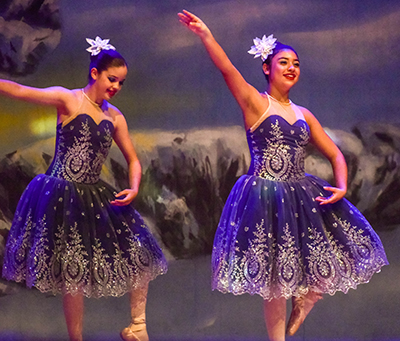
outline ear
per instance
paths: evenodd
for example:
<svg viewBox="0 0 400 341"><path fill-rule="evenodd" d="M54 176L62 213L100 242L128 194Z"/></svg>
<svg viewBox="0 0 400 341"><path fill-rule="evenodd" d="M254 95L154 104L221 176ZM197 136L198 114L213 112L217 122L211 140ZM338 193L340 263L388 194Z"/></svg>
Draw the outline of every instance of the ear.
<svg viewBox="0 0 400 341"><path fill-rule="evenodd" d="M270 69L269 65L268 65L265 63L263 63L262 68L263 66L263 71L265 75L269 75L270 73Z"/></svg>
<svg viewBox="0 0 400 341"><path fill-rule="evenodd" d="M96 68L92 68L90 72L91 77L93 80L97 80L99 76L99 73L97 69Z"/></svg>

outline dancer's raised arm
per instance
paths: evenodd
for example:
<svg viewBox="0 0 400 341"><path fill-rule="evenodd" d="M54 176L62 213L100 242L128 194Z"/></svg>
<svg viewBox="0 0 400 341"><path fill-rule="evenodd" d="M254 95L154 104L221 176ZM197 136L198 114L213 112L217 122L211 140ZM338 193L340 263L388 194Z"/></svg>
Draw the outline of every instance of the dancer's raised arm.
<svg viewBox="0 0 400 341"><path fill-rule="evenodd" d="M181 13L178 13L181 23L197 35L199 36L215 66L219 69L223 76L228 87L237 101L242 110L245 117L246 124L259 117L265 110L265 100L255 88L247 82L231 62L222 48L215 39L209 29L202 20L193 14L185 10Z"/></svg>

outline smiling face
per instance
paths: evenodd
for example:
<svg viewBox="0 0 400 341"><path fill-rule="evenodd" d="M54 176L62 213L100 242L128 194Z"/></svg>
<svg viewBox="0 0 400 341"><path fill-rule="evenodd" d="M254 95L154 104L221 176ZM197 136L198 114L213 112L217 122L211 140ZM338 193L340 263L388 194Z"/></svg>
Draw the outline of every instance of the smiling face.
<svg viewBox="0 0 400 341"><path fill-rule="evenodd" d="M270 86L281 88L286 91L296 84L299 78L300 74L300 63L297 54L293 50L287 49L283 49L276 54L272 59L270 65L265 64L264 62L263 67L264 72L268 77Z"/></svg>
<svg viewBox="0 0 400 341"><path fill-rule="evenodd" d="M120 66L118 67L110 67L103 71L99 73L97 69L93 68L91 71L91 76L94 82L92 86L95 86L98 93L102 99L109 100L113 97L120 91L125 80L127 75L127 71L128 71L126 66Z"/></svg>

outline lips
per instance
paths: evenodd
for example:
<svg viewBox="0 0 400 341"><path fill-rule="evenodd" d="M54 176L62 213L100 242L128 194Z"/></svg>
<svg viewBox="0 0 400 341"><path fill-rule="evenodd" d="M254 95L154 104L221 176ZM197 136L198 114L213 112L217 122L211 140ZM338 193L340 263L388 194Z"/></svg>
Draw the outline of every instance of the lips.
<svg viewBox="0 0 400 341"><path fill-rule="evenodd" d="M107 89L107 92L111 98L112 97L116 94L116 91L108 90Z"/></svg>
<svg viewBox="0 0 400 341"><path fill-rule="evenodd" d="M297 77L296 76L295 74L285 74L284 77L288 79L293 80Z"/></svg>

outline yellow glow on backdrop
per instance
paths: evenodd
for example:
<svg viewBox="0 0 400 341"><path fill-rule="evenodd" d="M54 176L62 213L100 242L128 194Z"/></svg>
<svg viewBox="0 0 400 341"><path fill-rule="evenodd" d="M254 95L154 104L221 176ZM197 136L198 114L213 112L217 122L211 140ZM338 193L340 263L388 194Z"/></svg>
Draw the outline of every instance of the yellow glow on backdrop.
<svg viewBox="0 0 400 341"><path fill-rule="evenodd" d="M14 114L7 113L3 111L0 111L1 118L0 123L0 132L2 135L6 133L7 133L8 130L13 128L17 126L21 123L21 120L19 116Z"/></svg>
<svg viewBox="0 0 400 341"><path fill-rule="evenodd" d="M57 117L56 112L53 108L47 107L37 106L29 104L16 102L11 108L6 107L5 111L2 107L0 113L1 118L0 123L0 156L33 143L44 138L55 136L56 130L56 123ZM11 111L13 109L16 111Z"/></svg>
<svg viewBox="0 0 400 341"><path fill-rule="evenodd" d="M30 123L30 130L33 135L39 137L46 137L53 136L55 133L56 122L56 118L55 114L50 116L44 116L33 119Z"/></svg>

